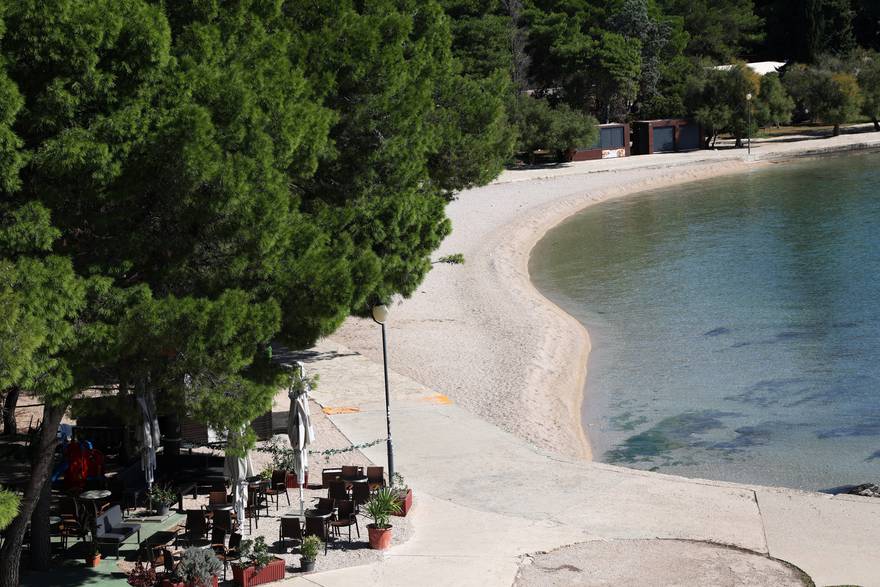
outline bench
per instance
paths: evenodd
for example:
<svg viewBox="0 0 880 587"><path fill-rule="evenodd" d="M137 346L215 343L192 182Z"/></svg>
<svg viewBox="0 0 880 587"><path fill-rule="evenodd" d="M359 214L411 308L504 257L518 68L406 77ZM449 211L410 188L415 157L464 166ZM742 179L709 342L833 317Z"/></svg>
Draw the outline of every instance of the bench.
<svg viewBox="0 0 880 587"><path fill-rule="evenodd" d="M95 521L96 523L95 540L98 545L111 545L115 547L115 555L118 560L120 545L133 535L137 534L138 543L140 543L140 524L124 524L121 509L119 505L114 505L98 516Z"/></svg>

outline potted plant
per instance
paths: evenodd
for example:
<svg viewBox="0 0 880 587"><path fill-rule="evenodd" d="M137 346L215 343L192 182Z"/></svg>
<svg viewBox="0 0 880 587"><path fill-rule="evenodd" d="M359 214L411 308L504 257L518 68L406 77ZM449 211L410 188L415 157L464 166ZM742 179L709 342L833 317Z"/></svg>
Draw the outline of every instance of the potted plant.
<svg viewBox="0 0 880 587"><path fill-rule="evenodd" d="M317 536L309 535L303 539L300 551L301 553L301 568L302 572L310 572L314 570L316 559L322 545L322 541Z"/></svg>
<svg viewBox="0 0 880 587"><path fill-rule="evenodd" d="M263 536L259 536L254 540L246 540L241 543L240 549L241 557L244 562L233 564L233 577L236 583L242 587L248 587L283 579L285 575L285 560L270 555L269 548Z"/></svg>
<svg viewBox="0 0 880 587"><path fill-rule="evenodd" d="M406 516L409 510L411 509L413 501L412 491L406 483L401 473L395 472L392 479L392 491L398 499L400 503L400 510L392 515L402 516Z"/></svg>
<svg viewBox="0 0 880 587"><path fill-rule="evenodd" d="M94 568L100 564L101 556L97 543L93 541L88 541L86 545L85 562L87 567Z"/></svg>
<svg viewBox="0 0 880 587"><path fill-rule="evenodd" d="M148 493L151 505L158 516L163 517L168 515L170 507L178 500L177 493L169 487L164 487L157 484L152 486Z"/></svg>
<svg viewBox="0 0 880 587"><path fill-rule="evenodd" d="M223 565L212 550L200 548L190 547L184 551L172 577L163 580L162 587L218 587L218 575L223 569Z"/></svg>
<svg viewBox="0 0 880 587"><path fill-rule="evenodd" d="M392 527L390 523L390 516L400 510L401 506L398 497L391 488L382 488L366 503L365 508L366 513L375 523L368 524L369 542L371 548L383 550L389 548L392 538Z"/></svg>
<svg viewBox="0 0 880 587"><path fill-rule="evenodd" d="M135 564L134 568L128 573L127 580L128 584L134 587L155 587L157 580L156 571L151 567L146 567L139 559Z"/></svg>

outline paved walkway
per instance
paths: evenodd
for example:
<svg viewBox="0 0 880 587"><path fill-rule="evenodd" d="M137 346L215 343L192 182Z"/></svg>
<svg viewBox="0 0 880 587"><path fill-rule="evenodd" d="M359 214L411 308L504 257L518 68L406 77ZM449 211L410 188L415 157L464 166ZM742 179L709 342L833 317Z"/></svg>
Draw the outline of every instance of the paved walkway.
<svg viewBox="0 0 880 587"><path fill-rule="evenodd" d="M880 524L880 502L866 498L827 495L682 478L562 458L543 451L463 410L443 395L392 372L392 423L396 466L414 490L415 506L410 513L415 530L411 541L390 550L381 562L288 580L288 585L512 585L527 555L590 541L640 541L656 553L656 539L685 539L728 545L781 559L799 567L819 585L859 584L866 587L880 586L880 563L875 536ZM306 360L320 375L321 385L313 398L332 414L332 422L354 443L368 442L383 436L385 423L382 366L329 340L323 340ZM663 556L670 568L680 568L684 577L716 577L723 570L742 573L739 584L754 584L751 566L738 563L739 551L711 545L694 548L687 541L663 545ZM767 585L774 585L788 566L766 559ZM611 564L639 566L640 550L629 543L630 556L616 557ZM363 451L376 463L386 462L383 445Z"/></svg>

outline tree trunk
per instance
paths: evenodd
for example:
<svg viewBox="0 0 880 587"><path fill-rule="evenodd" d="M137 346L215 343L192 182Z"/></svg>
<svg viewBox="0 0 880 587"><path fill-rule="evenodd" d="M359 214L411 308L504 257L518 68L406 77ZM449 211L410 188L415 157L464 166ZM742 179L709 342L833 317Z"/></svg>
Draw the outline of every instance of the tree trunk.
<svg viewBox="0 0 880 587"><path fill-rule="evenodd" d="M3 435L15 435L17 432L17 422L15 412L20 394L20 388L13 387L7 390L4 403L3 418Z"/></svg>
<svg viewBox="0 0 880 587"><path fill-rule="evenodd" d="M880 132L880 120L879 122L877 118L872 118L872 121L874 126L874 130L878 132Z"/></svg>
<svg viewBox="0 0 880 587"><path fill-rule="evenodd" d="M65 406L54 406L47 403L44 407L43 419L36 448L36 457L22 498L18 515L7 529L3 546L0 550L0 587L19 587L19 567L23 541L27 525L48 478L52 467L57 439L57 430L65 410Z"/></svg>
<svg viewBox="0 0 880 587"><path fill-rule="evenodd" d="M841 129L840 124L835 124L833 130L833 136L839 136L841 133Z"/></svg>
<svg viewBox="0 0 880 587"><path fill-rule="evenodd" d="M49 566L51 555L50 526L49 522L51 485L50 475L45 479L38 500L31 518L30 558L29 563L30 568L34 570L46 570Z"/></svg>

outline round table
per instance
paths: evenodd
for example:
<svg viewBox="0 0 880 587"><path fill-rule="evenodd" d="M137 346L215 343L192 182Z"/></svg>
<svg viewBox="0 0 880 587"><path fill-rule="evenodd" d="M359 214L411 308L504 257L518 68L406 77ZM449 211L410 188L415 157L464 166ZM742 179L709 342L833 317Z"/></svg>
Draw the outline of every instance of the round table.
<svg viewBox="0 0 880 587"><path fill-rule="evenodd" d="M234 511L234 504L230 503L226 504L209 504L205 506L207 510L214 511Z"/></svg>
<svg viewBox="0 0 880 587"><path fill-rule="evenodd" d="M83 492L78 497L79 499L92 502L94 515L92 521L97 521L98 513L98 502L108 498L112 495L112 492L108 490L103 490L97 489Z"/></svg>
<svg viewBox="0 0 880 587"><path fill-rule="evenodd" d="M327 520L333 517L334 513L332 512L322 512L318 510L312 509L306 509L304 512L304 517L309 518L319 518Z"/></svg>

